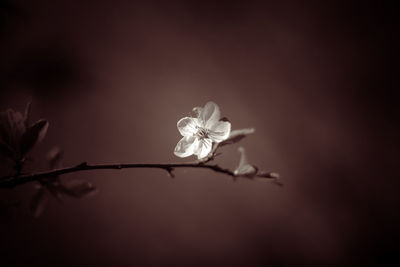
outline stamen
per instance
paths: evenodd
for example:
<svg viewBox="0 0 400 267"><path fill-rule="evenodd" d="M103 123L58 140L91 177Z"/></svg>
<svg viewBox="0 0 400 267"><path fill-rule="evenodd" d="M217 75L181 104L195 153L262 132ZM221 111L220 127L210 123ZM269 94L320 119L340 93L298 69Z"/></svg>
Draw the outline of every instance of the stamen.
<svg viewBox="0 0 400 267"><path fill-rule="evenodd" d="M197 130L197 131L196 135L201 139L209 138L209 135L208 137L210 130L202 127L196 126Z"/></svg>

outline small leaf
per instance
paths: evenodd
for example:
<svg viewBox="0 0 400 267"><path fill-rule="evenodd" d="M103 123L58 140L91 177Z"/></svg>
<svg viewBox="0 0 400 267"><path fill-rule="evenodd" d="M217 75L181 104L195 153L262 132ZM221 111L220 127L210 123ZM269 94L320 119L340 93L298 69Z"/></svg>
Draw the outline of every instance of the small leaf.
<svg viewBox="0 0 400 267"><path fill-rule="evenodd" d="M9 124L13 134L15 137L16 138L20 137L25 131L26 128L25 127L23 117L21 113L19 112L15 112L14 110L10 109L7 112L8 116Z"/></svg>
<svg viewBox="0 0 400 267"><path fill-rule="evenodd" d="M256 175L259 177L268 178L278 179L280 177L279 173L273 172L260 172Z"/></svg>
<svg viewBox="0 0 400 267"><path fill-rule="evenodd" d="M35 218L37 218L41 216L46 207L48 199L45 189L43 186L40 186L35 193L31 201L30 208Z"/></svg>
<svg viewBox="0 0 400 267"><path fill-rule="evenodd" d="M220 146L237 143L248 135L254 133L256 129L252 128L246 128L244 129L234 130L230 132L229 138L223 141L224 142L219 143L219 147Z"/></svg>
<svg viewBox="0 0 400 267"><path fill-rule="evenodd" d="M28 153L34 146L44 138L47 132L48 127L49 123L45 120L39 120L34 124L26 130L25 134L22 137L20 151L21 149L21 154L24 155Z"/></svg>
<svg viewBox="0 0 400 267"><path fill-rule="evenodd" d="M24 115L24 124L27 130L28 126L29 128L30 122L31 106L31 101L29 101L26 106L25 108Z"/></svg>
<svg viewBox="0 0 400 267"><path fill-rule="evenodd" d="M63 203L62 192L62 187L59 182L60 181L56 181L54 182L45 184L47 189L54 198L60 202L58 203ZM58 178L57 176L56 178Z"/></svg>
<svg viewBox="0 0 400 267"><path fill-rule="evenodd" d="M65 152L58 147L54 147L48 152L47 157L49 165L49 168L52 169L60 168L61 167L61 163L64 153Z"/></svg>
<svg viewBox="0 0 400 267"><path fill-rule="evenodd" d="M280 177L279 173L273 172L262 172L262 171L256 174L257 177L263 180L266 178L270 180L272 179L272 182L279 186L283 186L284 184L280 181Z"/></svg>
<svg viewBox="0 0 400 267"><path fill-rule="evenodd" d="M3 112L0 112L0 139L16 152L19 145L21 136L23 135L26 130L23 121L23 117L20 112L16 112L11 109L9 109Z"/></svg>
<svg viewBox="0 0 400 267"><path fill-rule="evenodd" d="M235 176L245 177L252 178L257 174L258 170L255 166L248 164L247 159L244 148L243 147L239 147L238 150L241 154L240 161L238 166L234 171Z"/></svg>
<svg viewBox="0 0 400 267"><path fill-rule="evenodd" d="M65 194L76 198L87 197L97 193L97 188L92 184L86 181L74 180L72 181L68 181L67 183L63 183L60 189Z"/></svg>
<svg viewBox="0 0 400 267"><path fill-rule="evenodd" d="M245 177L252 178L256 175L257 171L257 168L255 166L248 164L247 164L238 169L236 169L234 173L236 176L240 176Z"/></svg>

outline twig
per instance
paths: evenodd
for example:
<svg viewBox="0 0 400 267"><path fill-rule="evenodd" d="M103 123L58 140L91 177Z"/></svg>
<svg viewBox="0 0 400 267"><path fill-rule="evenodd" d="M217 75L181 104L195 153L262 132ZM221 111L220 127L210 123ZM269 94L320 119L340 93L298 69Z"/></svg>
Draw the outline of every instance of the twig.
<svg viewBox="0 0 400 267"><path fill-rule="evenodd" d="M218 165L205 164L204 162L190 163L177 163L155 164L94 164L88 164L84 162L80 164L73 167L64 168L28 174L22 174L13 176L9 176L0 178L0 188L12 188L16 186L39 180L43 178L49 177L53 177L65 174L82 171L98 170L103 169L112 169L116 170L134 168L151 168L162 169L168 172L169 176L174 177L173 172L174 168L200 168L213 170L213 171L225 174L232 177L235 177L235 174L231 170L223 168ZM276 179L276 173L271 172L267 173L263 173L263 178L269 178Z"/></svg>

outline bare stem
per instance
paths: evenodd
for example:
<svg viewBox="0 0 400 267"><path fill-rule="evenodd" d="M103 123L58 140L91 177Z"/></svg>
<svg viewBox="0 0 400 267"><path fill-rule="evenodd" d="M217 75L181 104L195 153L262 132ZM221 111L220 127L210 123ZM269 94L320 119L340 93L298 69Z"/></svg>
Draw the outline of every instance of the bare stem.
<svg viewBox="0 0 400 267"><path fill-rule="evenodd" d="M19 185L25 184L30 182L39 181L44 178L54 177L65 174L82 171L86 171L106 169L111 169L116 170L134 168L151 168L162 169L168 172L168 174L173 178L173 170L177 168L198 168L209 169L219 173L222 173L235 178L235 174L231 170L223 168L218 165L205 164L204 162L184 163L148 164L88 164L85 162L81 163L81 164L71 167L52 170L28 174L22 174L11 176L4 177L0 178L0 188L11 188L15 187ZM278 174L271 172L261 174L259 177L276 179Z"/></svg>

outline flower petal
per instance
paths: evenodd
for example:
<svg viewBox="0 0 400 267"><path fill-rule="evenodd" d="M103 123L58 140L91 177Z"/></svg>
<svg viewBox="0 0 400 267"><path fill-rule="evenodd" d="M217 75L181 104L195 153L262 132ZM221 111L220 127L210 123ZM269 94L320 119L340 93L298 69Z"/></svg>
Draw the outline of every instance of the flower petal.
<svg viewBox="0 0 400 267"><path fill-rule="evenodd" d="M194 154L194 150L198 147L198 142L199 142L197 138L193 136L185 136L187 137L183 137L177 144L174 151L174 154L179 157L187 157L193 154Z"/></svg>
<svg viewBox="0 0 400 267"><path fill-rule="evenodd" d="M201 111L199 117L204 123L204 126L209 129L211 129L211 127L219 121L220 117L220 110L217 104L213 102L208 102Z"/></svg>
<svg viewBox="0 0 400 267"><path fill-rule="evenodd" d="M198 159L206 158L211 151L212 147L212 140L208 138L205 138L201 140L200 139L198 145L194 152L195 155L197 155Z"/></svg>
<svg viewBox="0 0 400 267"><path fill-rule="evenodd" d="M178 129L182 136L191 136L197 132L196 126L198 125L198 119L189 117L185 117L178 121L177 126Z"/></svg>
<svg viewBox="0 0 400 267"><path fill-rule="evenodd" d="M231 123L227 121L219 121L212 127L210 132L209 135L213 141L217 142L217 143L221 142L225 140L229 137L231 130Z"/></svg>

